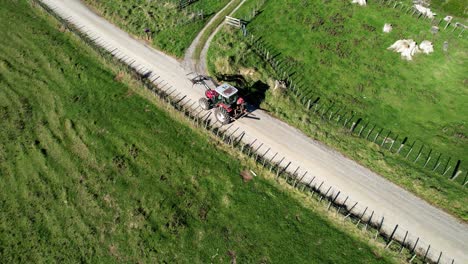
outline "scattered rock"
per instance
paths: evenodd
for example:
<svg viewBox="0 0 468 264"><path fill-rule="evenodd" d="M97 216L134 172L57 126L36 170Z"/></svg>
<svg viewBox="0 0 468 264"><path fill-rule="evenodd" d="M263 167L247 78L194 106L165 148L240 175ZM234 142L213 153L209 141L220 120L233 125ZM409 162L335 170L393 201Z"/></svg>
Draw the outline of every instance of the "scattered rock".
<svg viewBox="0 0 468 264"><path fill-rule="evenodd" d="M439 31L439 27L437 26L432 26L431 29L431 33L433 34L437 34Z"/></svg>
<svg viewBox="0 0 468 264"><path fill-rule="evenodd" d="M446 52L448 51L449 45L448 41L444 41L443 46L443 51Z"/></svg>
<svg viewBox="0 0 468 264"><path fill-rule="evenodd" d="M252 180L253 178L252 174L247 170L245 170L241 172L240 175L242 178L244 182L248 182Z"/></svg>
<svg viewBox="0 0 468 264"><path fill-rule="evenodd" d="M231 250L228 250L228 251L227 255L231 257L231 264L236 264L237 262L237 257L235 251Z"/></svg>
<svg viewBox="0 0 468 264"><path fill-rule="evenodd" d="M114 80L118 82L122 81L123 78L125 74L123 71L119 71L115 77Z"/></svg>
<svg viewBox="0 0 468 264"><path fill-rule="evenodd" d="M302 222L299 216L299 215L296 214L295 217L297 221L301 223Z"/></svg>
<svg viewBox="0 0 468 264"><path fill-rule="evenodd" d="M252 76L256 73L255 69L251 68L240 68L239 73L244 76Z"/></svg>
<svg viewBox="0 0 468 264"><path fill-rule="evenodd" d="M286 90L287 88L285 81L279 80L275 80L274 90L280 89L281 90Z"/></svg>

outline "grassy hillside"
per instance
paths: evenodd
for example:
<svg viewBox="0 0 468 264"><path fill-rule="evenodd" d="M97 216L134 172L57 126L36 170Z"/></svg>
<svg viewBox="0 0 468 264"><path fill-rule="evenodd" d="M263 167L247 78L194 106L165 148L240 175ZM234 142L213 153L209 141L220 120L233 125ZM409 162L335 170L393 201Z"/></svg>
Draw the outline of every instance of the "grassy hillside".
<svg viewBox="0 0 468 264"><path fill-rule="evenodd" d="M198 33L212 16L229 2L229 0L205 0L197 1L182 10L178 8L178 1L174 0L150 1L99 0L85 0L84 2L92 7L106 18L127 31L143 39L146 39L156 47L164 51L177 57L182 57L184 53ZM198 16L202 11L203 17ZM144 31L148 29L150 33Z"/></svg>
<svg viewBox="0 0 468 264"><path fill-rule="evenodd" d="M81 262L104 263L114 262L187 263L228 262L235 258L240 263L312 263L387 263L392 261L386 254L318 215L266 178L258 177L248 183L242 183L239 173L246 165L217 148L208 136L196 132L182 122L172 119L168 114L140 95L141 89L129 81L129 77L110 64L106 65L88 48L58 25L24 1L2 1L0 31L0 160L0 263L37 262Z"/></svg>
<svg viewBox="0 0 468 264"><path fill-rule="evenodd" d="M436 150L452 155L456 159L466 160L468 156L468 142L467 109L468 93L466 86L467 51L468 43L466 37L460 38L449 30L434 35L430 33L430 23L426 20L419 20L409 15L401 14L400 10L382 6L370 1L367 7L354 6L348 1L311 1L307 3L297 0L268 1L262 11L249 26L253 30L285 58L287 62L295 66L293 71L304 78L304 93L308 93L312 96L320 96L326 100L332 100L355 111L380 126L391 130L395 133L421 140ZM434 43L435 52L430 55L419 54L410 62L402 60L399 55L385 49L401 38L411 38L418 42L429 40ZM382 33L383 23L392 23L395 29L389 34ZM251 13L246 5L237 16L244 17ZM447 40L449 44L448 52L443 52L443 44Z"/></svg>
<svg viewBox="0 0 468 264"><path fill-rule="evenodd" d="M348 135L347 131L323 121L306 109L295 97L265 89L273 86L272 69L259 58L245 42L240 33L232 29L225 30L216 37L209 52L209 70L221 79L236 80L236 85L247 89L249 101L259 103L263 109L297 127L312 137L334 147L345 154L433 204L463 219L468 220L468 196L465 188L460 184L465 180L467 151L466 127L467 95L464 73L466 66L466 41L450 31L434 36L426 33L430 26L429 21L418 20L407 15L398 15L393 9L372 5L365 8L350 6L344 2L328 2L321 7L316 4L297 1L276 2L269 1L247 28L275 49L286 62L296 65L291 72L296 72L295 78L301 76L304 80L304 90L312 97L321 96L321 101L336 100L349 109L357 112L373 123L392 130L392 135L399 134L400 143L405 136L421 140L434 149L433 156L427 168L421 168L430 148L424 148L424 154L416 164L402 156L391 154L366 140ZM427 38L435 42L435 53L427 56L420 54L411 62L402 61L398 54L387 51L386 47L404 35L421 40ZM444 163L448 156L461 159L463 174L453 182L438 173L432 173L428 168L435 165L438 152L444 153L441 159ZM343 31L337 37L326 33L333 28L334 23L331 19L336 16L344 16L346 23L342 21ZM304 21L313 21L318 11L326 18L324 26L313 29L307 28ZM248 1L240 10L236 17L249 17L252 9L259 1ZM396 30L388 36L384 36L379 25L382 21L394 23ZM335 50L321 50L317 46L335 48L340 42L349 57L341 58ZM441 51L444 40L450 41L448 54ZM354 39L361 39L355 48L347 47ZM359 86L359 82L365 82L366 86L351 88L351 84ZM398 24L390 20L400 16ZM376 31L370 32L364 29L373 27ZM411 153L416 157L418 148ZM418 34L408 33L418 29ZM287 15L280 10L289 10ZM396 87L391 83L400 83Z"/></svg>

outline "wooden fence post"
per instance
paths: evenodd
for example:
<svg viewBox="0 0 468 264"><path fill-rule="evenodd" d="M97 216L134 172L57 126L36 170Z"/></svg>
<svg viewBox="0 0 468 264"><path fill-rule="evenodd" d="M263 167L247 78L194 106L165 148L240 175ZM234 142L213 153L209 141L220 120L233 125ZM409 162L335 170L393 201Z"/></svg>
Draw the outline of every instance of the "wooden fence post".
<svg viewBox="0 0 468 264"><path fill-rule="evenodd" d="M278 179L281 173L284 173L290 165L292 163L290 162L286 165L287 166L280 171L278 169L277 178L275 179Z"/></svg>
<svg viewBox="0 0 468 264"><path fill-rule="evenodd" d="M432 245L429 245L424 256L423 261L427 260L426 259L431 246Z"/></svg>
<svg viewBox="0 0 468 264"><path fill-rule="evenodd" d="M437 261L436 264L439 264L442 256L442 250L440 253Z"/></svg>
<svg viewBox="0 0 468 264"><path fill-rule="evenodd" d="M301 178L297 181L295 181L293 187L296 187L296 184L302 182L303 178L305 177L308 172L309 171L306 171Z"/></svg>
<svg viewBox="0 0 468 264"><path fill-rule="evenodd" d="M266 149L268 150L259 158L262 160L262 166L266 166L265 165L266 160L264 159L265 155L269 152L271 148Z"/></svg>
<svg viewBox="0 0 468 264"><path fill-rule="evenodd" d="M421 147L417 156L413 163L416 163L420 157L423 149L424 147L424 143Z"/></svg>
<svg viewBox="0 0 468 264"><path fill-rule="evenodd" d="M410 252L413 253L414 253L415 250L419 240L419 237L418 237Z"/></svg>
<svg viewBox="0 0 468 264"><path fill-rule="evenodd" d="M366 125L363 126L360 130L358 134L359 138L360 137L364 129L367 128L367 127L369 123L368 121L366 124Z"/></svg>
<svg viewBox="0 0 468 264"><path fill-rule="evenodd" d="M383 146L386 142L387 138L390 136L391 132L390 130L387 135L386 137L385 135L385 137L381 144L381 147L383 147Z"/></svg>
<svg viewBox="0 0 468 264"><path fill-rule="evenodd" d="M280 162L275 165L276 169L277 167L276 180L279 176L280 171L279 167L281 163L282 163L285 158L284 156L280 161Z"/></svg>
<svg viewBox="0 0 468 264"><path fill-rule="evenodd" d="M383 130L383 127L376 135L374 138L373 143L375 143L378 137Z"/></svg>
<svg viewBox="0 0 468 264"><path fill-rule="evenodd" d="M370 129L366 137L367 140L368 138L375 128L376 126L375 124L371 130Z"/></svg>
<svg viewBox="0 0 468 264"><path fill-rule="evenodd" d="M250 154L253 144L258 140L256 138L252 141L253 142L249 144L249 148L247 150L247 156L250 156Z"/></svg>
<svg viewBox="0 0 468 264"><path fill-rule="evenodd" d="M451 161L451 157L449 157L447 161L443 171L442 170L444 176L448 170L451 168L449 167L448 166L449 162Z"/></svg>
<svg viewBox="0 0 468 264"><path fill-rule="evenodd" d="M400 146L397 151L396 153L399 154L402 149L407 141L408 139L408 137L405 137L400 145Z"/></svg>
<svg viewBox="0 0 468 264"><path fill-rule="evenodd" d="M390 153L392 149L394 144L398 139L399 135L398 134L392 142L391 146L389 148Z"/></svg>
<svg viewBox="0 0 468 264"><path fill-rule="evenodd" d="M329 210L330 207L332 203L336 203L335 202L338 197L340 193L340 191L338 191L336 195L333 199L334 200L331 200L328 206L327 210Z"/></svg>
<svg viewBox="0 0 468 264"><path fill-rule="evenodd" d="M440 153L435 163L433 169L432 167L432 171L435 171L440 164L439 160L440 160L442 154Z"/></svg>
<svg viewBox="0 0 468 264"><path fill-rule="evenodd" d="M405 157L405 159L407 159L412 151L414 146L416 142L417 141L414 141L410 148L410 149Z"/></svg>
<svg viewBox="0 0 468 264"><path fill-rule="evenodd" d="M315 178L315 176L313 176L313 177L309 183L308 182L307 186L311 187L311 185ZM303 187L301 191L304 191L306 186L307 185L303 185Z"/></svg>
<svg viewBox="0 0 468 264"><path fill-rule="evenodd" d="M368 208L367 206L359 218L357 224L356 225L357 227L360 223L362 219L362 218L365 214Z"/></svg>
<svg viewBox="0 0 468 264"><path fill-rule="evenodd" d="M331 189L333 187L330 186L326 193L324 195L323 194L319 200L320 201L322 201L323 198L327 196L327 195Z"/></svg>
<svg viewBox="0 0 468 264"><path fill-rule="evenodd" d="M345 219L351 215L352 214L352 210L357 206L358 202L356 202L350 209L348 212L348 214L343 218Z"/></svg>
<svg viewBox="0 0 468 264"><path fill-rule="evenodd" d="M338 211L338 215L340 212L342 207L343 209L343 206L346 206L346 201L348 201L349 196L346 196L346 197L342 205L340 205L340 208L339 206L337 213Z"/></svg>
<svg viewBox="0 0 468 264"><path fill-rule="evenodd" d="M432 148L429 152L428 156L424 164L423 168L425 168L431 159Z"/></svg>
<svg viewBox="0 0 468 264"><path fill-rule="evenodd" d="M350 129L350 132L353 133L355 129L360 123L362 120L362 118L360 118L355 122L354 122Z"/></svg>
<svg viewBox="0 0 468 264"><path fill-rule="evenodd" d="M386 247L384 248L388 248L391 244L393 240L392 240L395 233L398 227L398 224L397 224L394 229L389 238L389 242L388 240Z"/></svg>
<svg viewBox="0 0 468 264"><path fill-rule="evenodd" d="M408 233L408 231L406 231L405 235L400 247L399 253L401 254L402 251L404 247L404 244L406 240Z"/></svg>
<svg viewBox="0 0 468 264"><path fill-rule="evenodd" d="M380 231L383 225L384 219L384 217L382 217L381 221L377 230L376 234L374 238L374 240L376 240L378 235L380 234Z"/></svg>
<svg viewBox="0 0 468 264"><path fill-rule="evenodd" d="M325 181L322 181L317 190L315 191L319 193L320 193L320 189L324 182Z"/></svg>
<svg viewBox="0 0 468 264"><path fill-rule="evenodd" d="M371 215L367 222L366 221L365 229L366 231L368 226L370 222L371 223L374 213L374 211L372 211Z"/></svg>
<svg viewBox="0 0 468 264"><path fill-rule="evenodd" d="M461 165L461 160L458 160L455 166L454 170L450 179L451 180L453 181L454 180L458 177L459 173L460 175L462 171L459 171L460 163Z"/></svg>

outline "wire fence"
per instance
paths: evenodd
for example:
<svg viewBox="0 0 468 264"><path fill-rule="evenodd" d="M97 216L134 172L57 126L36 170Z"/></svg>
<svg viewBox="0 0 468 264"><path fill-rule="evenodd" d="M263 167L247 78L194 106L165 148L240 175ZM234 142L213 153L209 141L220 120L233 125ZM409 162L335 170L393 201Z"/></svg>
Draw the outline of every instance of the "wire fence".
<svg viewBox="0 0 468 264"><path fill-rule="evenodd" d="M398 224L391 228L385 228L385 217L377 217L377 213L367 207L363 210L358 210L358 202L343 194L332 186L327 186L326 181L319 181L317 177L309 175L307 171L303 172L300 167L294 168L291 161L287 162L286 157L279 158L278 153L273 154L269 148L255 138L249 138L245 131L241 131L239 127L235 128L234 124L222 125L214 119L210 111L204 111L199 105L160 78L157 74L136 63L131 58L121 54L118 50L108 46L97 37L91 37L82 31L84 27L72 23L69 19L63 18L52 9L39 0L33 0L62 23L64 27L76 35L97 52L105 59L113 63L122 66L152 94L162 100L170 107L180 112L197 127L202 128L222 142L251 158L260 166L274 174L276 180L285 182L297 190L305 193L322 204L329 211L341 216L343 220L351 221L355 226L363 231L379 243L383 243L385 248L405 257L410 262L423 263L430 260L436 263L455 263L453 259L444 256L442 252L431 249L431 245L424 244L419 237L413 236L407 231L402 231Z"/></svg>
<svg viewBox="0 0 468 264"><path fill-rule="evenodd" d="M423 169L443 176L452 181L464 186L468 185L468 169L466 164L462 164L462 160L441 152L424 142L382 127L367 120L354 111L345 106L317 95L313 96L313 91L307 88L304 79L293 65L269 44L260 37L256 37L252 29L248 30L243 26L242 32L245 41L252 49L258 55L273 69L276 79L282 80L290 94L294 96L308 112L314 114L322 119L341 127L351 134L374 143L384 150L401 157L410 163ZM401 2L392 0L379 0L380 4L395 8L400 8L408 14L412 10L411 14L419 18L423 16L412 5L410 9ZM251 16L244 20L238 19L246 24L251 21L264 5L266 0L262 0L252 9ZM461 28L459 23L446 22L444 29L450 29L450 24L454 29ZM437 24L442 24L443 18Z"/></svg>

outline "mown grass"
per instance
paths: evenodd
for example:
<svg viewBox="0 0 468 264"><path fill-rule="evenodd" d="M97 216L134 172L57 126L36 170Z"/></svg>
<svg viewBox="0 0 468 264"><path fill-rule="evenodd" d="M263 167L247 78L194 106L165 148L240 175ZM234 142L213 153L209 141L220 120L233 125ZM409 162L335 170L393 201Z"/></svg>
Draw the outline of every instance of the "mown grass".
<svg viewBox="0 0 468 264"><path fill-rule="evenodd" d="M190 5L185 9L179 10L177 5L178 1L162 0L164 1L135 1L113 0L85 0L84 2L106 18L128 32L143 39L147 40L157 48L179 58L183 57L184 53L198 33L215 13L225 6L230 0L205 0L197 1ZM203 11L203 18L197 16L199 11ZM150 34L144 31L149 28Z"/></svg>
<svg viewBox="0 0 468 264"><path fill-rule="evenodd" d="M270 113L298 128L311 137L324 143L340 151L344 154L431 203L464 220L468 221L468 198L465 188L458 182L449 181L446 176L431 172L418 166L399 155L391 153L382 149L377 145L359 137L351 135L341 127L323 120L305 109L296 99L285 94L278 90L274 91L270 89L266 93L257 87L273 87L273 69L268 65L243 42L241 33L229 28L220 32L215 38L209 51L208 69L219 79L228 80L235 76L243 75L245 81L234 84L243 89L242 93L246 94L250 102L259 103L261 108L266 110ZM259 98L265 98L264 101L254 101Z"/></svg>
<svg viewBox="0 0 468 264"><path fill-rule="evenodd" d="M271 180L259 176L249 183L243 183L238 172L248 166L216 147L218 143L206 135L193 130L186 123L172 119L170 115L140 95L142 89L131 82L130 77L111 63L99 58L92 50L25 1L4 1L0 10L2 37L0 41L0 242L0 263L29 262L146 262L189 263L228 262L235 258L241 263L255 262L302 263L387 263L393 260L380 249L366 243L357 234L351 234L309 209Z"/></svg>

